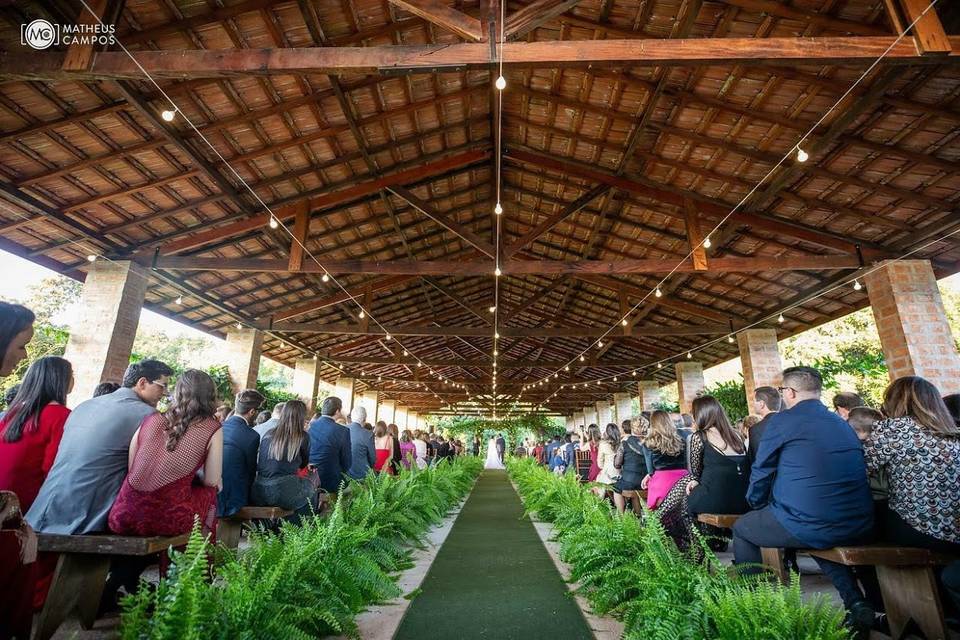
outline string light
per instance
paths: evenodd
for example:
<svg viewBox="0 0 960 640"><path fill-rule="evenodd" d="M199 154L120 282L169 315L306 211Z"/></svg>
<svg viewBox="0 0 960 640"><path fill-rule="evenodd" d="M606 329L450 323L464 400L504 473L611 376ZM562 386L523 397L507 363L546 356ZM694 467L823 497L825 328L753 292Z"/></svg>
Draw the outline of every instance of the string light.
<svg viewBox="0 0 960 640"><path fill-rule="evenodd" d="M496 306L490 306L488 310L491 314L495 313L497 308Z"/></svg>
<svg viewBox="0 0 960 640"><path fill-rule="evenodd" d="M734 339L733 335L731 334L732 335L728 335L727 339L728 343L733 344L735 340Z"/></svg>
<svg viewBox="0 0 960 640"><path fill-rule="evenodd" d="M175 302L177 305L181 305L183 304L183 300L182 296L178 296L175 300Z"/></svg>
<svg viewBox="0 0 960 640"><path fill-rule="evenodd" d="M279 223L275 216L271 216L269 222L269 228L274 229L278 228L279 224Z"/></svg>
<svg viewBox="0 0 960 640"><path fill-rule="evenodd" d="M657 368L660 369L662 369L662 363L658 362L657 364Z"/></svg>
<svg viewBox="0 0 960 640"><path fill-rule="evenodd" d="M235 326L238 330L242 330L243 328L243 327L242 323L238 321Z"/></svg>
<svg viewBox="0 0 960 640"><path fill-rule="evenodd" d="M497 202L494 208L494 212L496 215L500 215L503 213L503 209L501 203Z"/></svg>
<svg viewBox="0 0 960 640"><path fill-rule="evenodd" d="M659 286L658 286L655 291L655 297L659 298L662 297L662 292Z"/></svg>
<svg viewBox="0 0 960 640"><path fill-rule="evenodd" d="M392 341L392 335L388 333L385 337L386 341Z"/></svg>
<svg viewBox="0 0 960 640"><path fill-rule="evenodd" d="M782 313L778 316L777 321L777 322L781 324L785 322L785 318Z"/></svg>
<svg viewBox="0 0 960 640"><path fill-rule="evenodd" d="M362 309L361 310L358 315L358 316L360 319L364 319L366 314L365 313Z"/></svg>
<svg viewBox="0 0 960 640"><path fill-rule="evenodd" d="M164 121L168 122L172 122L174 120L177 110L176 108L172 109L166 109L161 112L161 117Z"/></svg>
<svg viewBox="0 0 960 640"><path fill-rule="evenodd" d="M503 91L506 87L506 79L501 75L495 80L495 86L498 90Z"/></svg>
<svg viewBox="0 0 960 640"><path fill-rule="evenodd" d="M854 290L859 291L862 289L862 285L857 278L854 281L853 288Z"/></svg>
<svg viewBox="0 0 960 640"><path fill-rule="evenodd" d="M626 327L629 324L627 319L625 318L623 318L621 322L622 326Z"/></svg>
<svg viewBox="0 0 960 640"><path fill-rule="evenodd" d="M712 243L709 235L708 234L703 241L702 245L705 249L709 249L711 247Z"/></svg>
<svg viewBox="0 0 960 640"><path fill-rule="evenodd" d="M97 257L95 254L88 254L86 257L87 261L92 263L92 262L96 261Z"/></svg>
<svg viewBox="0 0 960 640"><path fill-rule="evenodd" d="M585 357L584 355L580 355L580 361L583 362L585 361Z"/></svg>
<svg viewBox="0 0 960 640"><path fill-rule="evenodd" d="M403 353L403 356L408 356L409 354L409 353L405 348L402 353Z"/></svg>
<svg viewBox="0 0 960 640"><path fill-rule="evenodd" d="M598 339L597 348L602 348L604 345L603 341Z"/></svg>
<svg viewBox="0 0 960 640"><path fill-rule="evenodd" d="M330 278L328 274L326 273L324 273L321 277L322 282L326 283L327 282L328 282Z"/></svg>
<svg viewBox="0 0 960 640"><path fill-rule="evenodd" d="M809 158L809 154L798 146L797 149L797 161L801 163L806 162Z"/></svg>
<svg viewBox="0 0 960 640"><path fill-rule="evenodd" d="M495 277L500 277L502 274L501 269L498 267L497 267L494 272Z"/></svg>
<svg viewBox="0 0 960 640"><path fill-rule="evenodd" d="M686 355L687 359L691 359L692 358L692 354L689 350Z"/></svg>

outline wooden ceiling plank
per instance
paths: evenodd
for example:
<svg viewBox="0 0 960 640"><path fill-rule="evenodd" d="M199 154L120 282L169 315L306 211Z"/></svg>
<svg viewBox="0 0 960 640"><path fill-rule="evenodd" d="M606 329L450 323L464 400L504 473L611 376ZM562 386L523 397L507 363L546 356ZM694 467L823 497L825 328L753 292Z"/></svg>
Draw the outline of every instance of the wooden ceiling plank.
<svg viewBox="0 0 960 640"><path fill-rule="evenodd" d="M516 10L506 17L504 28L504 36L506 40L516 40L578 5L583 0L534 0L534 2Z"/></svg>
<svg viewBox="0 0 960 640"><path fill-rule="evenodd" d="M433 324L425 325L390 325L364 328L362 324L331 324L304 322L276 322L262 325L272 331L287 333L322 333L352 335L432 336L490 337L490 328L486 326L437 326ZM564 337L597 338L607 336L614 338L624 335L618 328L608 332L606 327L498 327L502 338L521 337ZM632 328L630 336L688 336L725 334L730 330L728 325L720 324L692 325L672 327L660 326L637 326Z"/></svg>
<svg viewBox="0 0 960 640"><path fill-rule="evenodd" d="M438 0L388 0L389 3L459 36L470 41L479 42L483 39L483 35L480 20L455 9Z"/></svg>
<svg viewBox="0 0 960 640"><path fill-rule="evenodd" d="M684 204L685 222L687 241L690 248L690 253L693 263L693 267L695 271L709 271L706 249L703 245L704 237L700 226L700 222L695 203L687 197Z"/></svg>
<svg viewBox="0 0 960 640"><path fill-rule="evenodd" d="M386 189L405 202L410 206L491 258L496 257L496 248L462 225L453 220L450 214L441 213L429 204L407 189L399 186L391 186Z"/></svg>

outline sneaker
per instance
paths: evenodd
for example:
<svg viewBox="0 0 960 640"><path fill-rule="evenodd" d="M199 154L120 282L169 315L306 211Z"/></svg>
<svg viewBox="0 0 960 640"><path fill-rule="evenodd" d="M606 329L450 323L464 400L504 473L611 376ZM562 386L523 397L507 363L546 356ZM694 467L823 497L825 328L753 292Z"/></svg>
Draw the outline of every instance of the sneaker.
<svg viewBox="0 0 960 640"><path fill-rule="evenodd" d="M868 602L861 600L850 606L845 618L845 626L853 632L853 637L857 640L867 640L874 625L876 616L874 611Z"/></svg>

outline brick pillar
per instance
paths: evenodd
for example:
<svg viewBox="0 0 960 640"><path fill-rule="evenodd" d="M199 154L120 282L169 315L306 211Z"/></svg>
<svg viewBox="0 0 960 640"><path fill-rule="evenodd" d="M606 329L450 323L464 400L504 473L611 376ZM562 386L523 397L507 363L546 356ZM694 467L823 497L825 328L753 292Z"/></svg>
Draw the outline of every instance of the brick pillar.
<svg viewBox="0 0 960 640"><path fill-rule="evenodd" d="M748 329L738 333L737 338L741 359L747 404L748 409L753 407L755 388L763 386L780 386L782 379L782 364L778 348L776 329Z"/></svg>
<svg viewBox="0 0 960 640"><path fill-rule="evenodd" d="M615 393L614 396L615 414L612 421L619 425L623 421L632 418L632 399L629 393Z"/></svg>
<svg viewBox="0 0 960 640"><path fill-rule="evenodd" d="M255 389L262 350L263 334L260 330L247 328L238 329L232 328L227 330L226 351L227 366L235 393L247 389Z"/></svg>
<svg viewBox="0 0 960 640"><path fill-rule="evenodd" d="M149 278L148 270L130 261L115 262L99 260L90 265L83 288L78 320L71 328L64 357L72 363L75 383L67 403L73 407L92 396L94 388L102 381L120 382L128 365ZM143 354L149 357L154 354Z"/></svg>
<svg viewBox="0 0 960 640"><path fill-rule="evenodd" d="M377 420L386 422L388 424L394 422L396 406L396 402L393 400L382 400L379 406Z"/></svg>
<svg viewBox="0 0 960 640"><path fill-rule="evenodd" d="M596 408L595 406L588 405L583 408L584 421L583 425L588 428L590 424L597 423L598 418Z"/></svg>
<svg viewBox="0 0 960 640"><path fill-rule="evenodd" d="M320 363L319 359L313 358L301 358L296 361L295 366L293 384L293 390L307 405L308 411L308 415L312 415L316 412L318 391L319 383Z"/></svg>
<svg viewBox="0 0 960 640"><path fill-rule="evenodd" d="M613 418L610 401L607 400L596 401L597 417L597 424L603 429Z"/></svg>
<svg viewBox="0 0 960 640"><path fill-rule="evenodd" d="M353 407L355 399L355 392L356 386L355 379L348 377L339 377L337 380L334 395L339 398L342 402L343 409L342 410L345 415L349 414Z"/></svg>
<svg viewBox="0 0 960 640"><path fill-rule="evenodd" d="M375 424L378 419L377 415L379 407L379 392L376 390L365 390L359 397L359 403L366 409L368 422Z"/></svg>
<svg viewBox="0 0 960 640"><path fill-rule="evenodd" d="M906 376L922 376L936 386L943 395L960 392L960 361L946 316L942 300L930 262L923 260L906 260L897 262L887 262L864 278L891 381Z"/></svg>
<svg viewBox="0 0 960 640"><path fill-rule="evenodd" d="M405 428L407 421L407 407L401 405L397 405L395 409L395 413L394 418L392 422L401 430Z"/></svg>
<svg viewBox="0 0 960 640"><path fill-rule="evenodd" d="M704 390L704 384L703 367L701 362L693 361L676 362L675 368L678 390L678 394L680 409L681 413L690 413L693 400Z"/></svg>
<svg viewBox="0 0 960 640"><path fill-rule="evenodd" d="M657 380L642 380L638 382L638 390L639 404L641 411L651 411L655 410L655 406L660 400L660 386Z"/></svg>

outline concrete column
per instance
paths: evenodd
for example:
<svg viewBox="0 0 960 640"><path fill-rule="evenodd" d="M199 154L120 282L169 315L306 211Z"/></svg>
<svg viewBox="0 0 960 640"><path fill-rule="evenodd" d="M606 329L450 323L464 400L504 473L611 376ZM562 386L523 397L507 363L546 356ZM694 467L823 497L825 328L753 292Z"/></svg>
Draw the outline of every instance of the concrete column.
<svg viewBox="0 0 960 640"><path fill-rule="evenodd" d="M638 382L638 390L639 404L641 411L651 411L655 410L655 406L660 400L660 387L658 381L652 380L642 380Z"/></svg>
<svg viewBox="0 0 960 640"><path fill-rule="evenodd" d="M697 361L685 361L676 363L675 368L678 390L678 394L680 409L681 413L690 413L693 400L704 390L704 380L702 363Z"/></svg>
<svg viewBox="0 0 960 640"><path fill-rule="evenodd" d="M615 414L612 421L618 424L618 425L624 421L632 418L632 399L630 393L615 393L614 398Z"/></svg>
<svg viewBox="0 0 960 640"><path fill-rule="evenodd" d="M355 379L341 376L337 380L334 395L342 400L343 413L348 415L354 406L356 385Z"/></svg>
<svg viewBox="0 0 960 640"><path fill-rule="evenodd" d="M944 395L960 392L960 360L946 316L942 300L930 262L925 260L906 260L897 262L887 262L864 278L891 381L906 376L920 376L930 381Z"/></svg>
<svg viewBox="0 0 960 640"><path fill-rule="evenodd" d="M610 401L607 400L596 401L597 417L597 424L603 429L607 424L611 422L613 418Z"/></svg>
<svg viewBox="0 0 960 640"><path fill-rule="evenodd" d="M372 424L376 424L379 405L379 392L376 390L365 390L359 397L359 404L365 408L367 413L367 421Z"/></svg>
<svg viewBox="0 0 960 640"><path fill-rule="evenodd" d="M148 270L133 262L99 260L90 265L83 288L78 320L71 328L64 357L72 363L75 382L74 388L67 403L73 407L92 396L94 388L102 381L114 381L120 384L129 360L149 279ZM14 273L6 277L15 277Z"/></svg>
<svg viewBox="0 0 960 640"><path fill-rule="evenodd" d="M393 423L395 418L396 402L393 400L382 400L378 409L378 414L377 421L383 421L388 424Z"/></svg>
<svg viewBox="0 0 960 640"><path fill-rule="evenodd" d="M319 359L313 358L301 358L296 361L295 366L293 384L293 390L307 405L308 411L308 415L313 415L316 411L320 377L320 363Z"/></svg>
<svg viewBox="0 0 960 640"><path fill-rule="evenodd" d="M234 392L237 393L245 389L255 389L262 351L263 333L259 329L241 328L242 329L232 328L227 330L226 351L226 360Z"/></svg>
<svg viewBox="0 0 960 640"><path fill-rule="evenodd" d="M569 433L573 431L576 425L575 426L574 420L572 416L567 416L565 419L565 424L566 432Z"/></svg>
<svg viewBox="0 0 960 640"><path fill-rule="evenodd" d="M393 422L401 430L405 428L407 423L407 408L401 405L397 405L395 411Z"/></svg>
<svg viewBox="0 0 960 640"><path fill-rule="evenodd" d="M407 422L406 429L413 430L417 428L417 424L419 420L419 416L418 412L414 411L409 411L407 417Z"/></svg>
<svg viewBox="0 0 960 640"><path fill-rule="evenodd" d="M584 414L581 412L575 412L572 418L573 428L575 429L582 425L586 426L585 425L584 418Z"/></svg>
<svg viewBox="0 0 960 640"><path fill-rule="evenodd" d="M588 405L584 407L583 412L584 420L583 425L588 428L590 424L597 423L598 418L597 415L596 407Z"/></svg>
<svg viewBox="0 0 960 640"><path fill-rule="evenodd" d="M779 387L782 381L782 362L779 354L776 330L772 329L748 329L738 333L737 338L741 359L747 404L747 408L752 408L754 401L754 392L757 387L766 386Z"/></svg>

